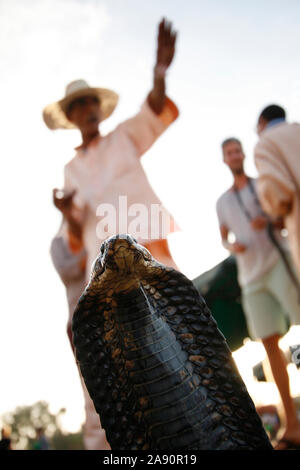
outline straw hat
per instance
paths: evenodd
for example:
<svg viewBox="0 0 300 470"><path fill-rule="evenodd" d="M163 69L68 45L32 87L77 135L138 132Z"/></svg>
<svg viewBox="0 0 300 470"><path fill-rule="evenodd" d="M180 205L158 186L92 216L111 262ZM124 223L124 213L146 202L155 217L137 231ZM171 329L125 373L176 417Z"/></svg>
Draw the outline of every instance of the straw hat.
<svg viewBox="0 0 300 470"><path fill-rule="evenodd" d="M109 117L116 107L118 100L118 96L114 91L103 88L91 88L85 80L77 80L68 84L66 88L65 97L59 101L46 106L43 111L43 118L48 128L53 129L72 129L77 127L72 122L67 119L66 112L69 104L76 99L85 96L97 96L101 102L102 120L103 120Z"/></svg>

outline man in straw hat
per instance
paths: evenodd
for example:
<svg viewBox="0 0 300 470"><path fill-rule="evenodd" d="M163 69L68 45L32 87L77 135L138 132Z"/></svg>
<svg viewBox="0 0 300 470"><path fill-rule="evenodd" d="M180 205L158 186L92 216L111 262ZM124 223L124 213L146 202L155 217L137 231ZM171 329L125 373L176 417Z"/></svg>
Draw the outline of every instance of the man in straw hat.
<svg viewBox="0 0 300 470"><path fill-rule="evenodd" d="M177 107L165 94L165 75L174 57L176 36L172 29L172 25L163 19L159 25L156 63L154 69L153 87L137 115L120 124L115 130L103 137L99 131L99 124L111 115L117 104L118 98L116 93L107 89L90 87L84 80L77 80L69 84L66 89L66 96L61 100L45 107L43 114L44 122L51 129L66 129L79 128L82 138L82 143L76 150L76 155L64 168L65 181L63 191L53 190L54 205L63 213L64 225L61 231L70 251L75 254L81 252L84 245L87 254L86 279L88 279L92 263L98 254L101 243L105 237L119 233L130 232L141 243L146 246L155 258L170 266L176 266L168 249L167 235L175 229L175 222L168 212L163 206L151 187L140 162L140 158L179 115ZM103 224L99 223L99 216L103 216L107 208L113 210L114 220L108 220L106 232ZM140 209L138 223L126 225L128 214L136 213ZM104 434L103 440L97 448L107 448Z"/></svg>
<svg viewBox="0 0 300 470"><path fill-rule="evenodd" d="M78 80L69 84L66 90L66 96L58 102L48 105L43 112L44 121L50 129L70 129L76 127L81 131L82 143L77 149L76 155L65 167L65 178L64 193L54 190L54 202L57 208L61 210L66 220L69 241L76 246L77 220L82 225L84 243L88 253L87 268L88 274L92 263L98 253L101 242L108 236L115 234L110 232L122 233L129 231L152 252L154 256L166 264L173 265L166 238L169 233L175 230L175 223L151 188L141 164L140 158L154 142L178 116L178 110L174 103L165 95L165 75L174 57L176 35L171 29L171 25L164 20L159 25L157 60L154 69L154 85L138 114L124 122L106 136L102 136L99 131L99 123L110 116L117 104L118 98L117 94L111 90L100 88L91 88L84 80ZM134 225L120 223L120 205L124 211L125 202L130 214L137 210L137 203L148 211L149 218L143 218L141 230L134 231ZM115 226L110 230L112 223L106 232L99 222L99 215L102 216L108 204L115 209ZM160 215L166 216L164 220L168 218L169 224L162 224L153 228L148 220L153 221L151 209L159 205Z"/></svg>

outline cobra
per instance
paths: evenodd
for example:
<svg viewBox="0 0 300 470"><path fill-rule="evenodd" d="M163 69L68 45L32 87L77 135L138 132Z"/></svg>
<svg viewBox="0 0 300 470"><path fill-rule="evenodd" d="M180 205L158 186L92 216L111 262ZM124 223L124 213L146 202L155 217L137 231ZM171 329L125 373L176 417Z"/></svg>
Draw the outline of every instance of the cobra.
<svg viewBox="0 0 300 470"><path fill-rule="evenodd" d="M110 238L102 244L100 253L94 264L89 284L80 299L73 317L73 335L77 359L87 387L113 450L163 450L272 449L254 405L239 374L225 340L204 301L189 279L179 272L156 261L147 250L129 235L120 235Z"/></svg>

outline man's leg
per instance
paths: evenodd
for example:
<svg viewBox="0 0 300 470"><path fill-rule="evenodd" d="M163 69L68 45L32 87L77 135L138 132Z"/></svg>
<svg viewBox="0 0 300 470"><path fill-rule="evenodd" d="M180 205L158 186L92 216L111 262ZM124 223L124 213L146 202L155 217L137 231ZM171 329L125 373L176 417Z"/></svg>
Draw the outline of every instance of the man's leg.
<svg viewBox="0 0 300 470"><path fill-rule="evenodd" d="M295 404L292 397L291 398L289 383L289 378L287 370L287 362L284 355L279 346L278 342L280 338L280 335L276 334L267 338L261 339L267 353L274 380L281 396L286 418L286 429L282 437L284 439L300 444L300 424L297 418L297 412ZM285 447L283 443L278 445L278 449Z"/></svg>
<svg viewBox="0 0 300 470"><path fill-rule="evenodd" d="M271 272L271 274L268 278L268 287L281 306L282 312L287 314L290 319L290 324L300 324L300 307L297 292L294 285L289 276L283 261L280 258ZM288 409L286 410L287 428L283 437L296 443L300 443L300 422L298 422L295 409L293 406L292 398L290 398L290 403L287 403ZM289 257L292 269L293 265Z"/></svg>
<svg viewBox="0 0 300 470"><path fill-rule="evenodd" d="M270 290L270 272L257 281L247 286L242 289L242 301L247 321L248 329L253 339L261 339L267 353L271 369L274 379L282 400L286 419L286 429L282 437L295 443L300 443L300 424L298 423L296 411L294 403L290 393L289 378L287 371L287 363L283 354L279 347L278 342L281 337L287 332L287 323L280 304L278 300ZM284 442L277 448L284 448ZM277 289L280 290L280 288L277 283Z"/></svg>

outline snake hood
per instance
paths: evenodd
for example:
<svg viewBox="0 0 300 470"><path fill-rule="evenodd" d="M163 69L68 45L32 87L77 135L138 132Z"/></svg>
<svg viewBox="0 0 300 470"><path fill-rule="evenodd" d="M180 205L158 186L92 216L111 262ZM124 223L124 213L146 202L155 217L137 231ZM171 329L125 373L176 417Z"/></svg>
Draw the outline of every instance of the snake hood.
<svg viewBox="0 0 300 470"><path fill-rule="evenodd" d="M89 392L113 450L169 450L180 449L184 450L251 449L268 449L272 448L250 397L234 363L225 340L204 301L189 279L179 272L157 262L145 248L141 246L129 234L108 238L102 245L100 254L94 264L90 281L79 301L73 317L73 336L77 360Z"/></svg>

